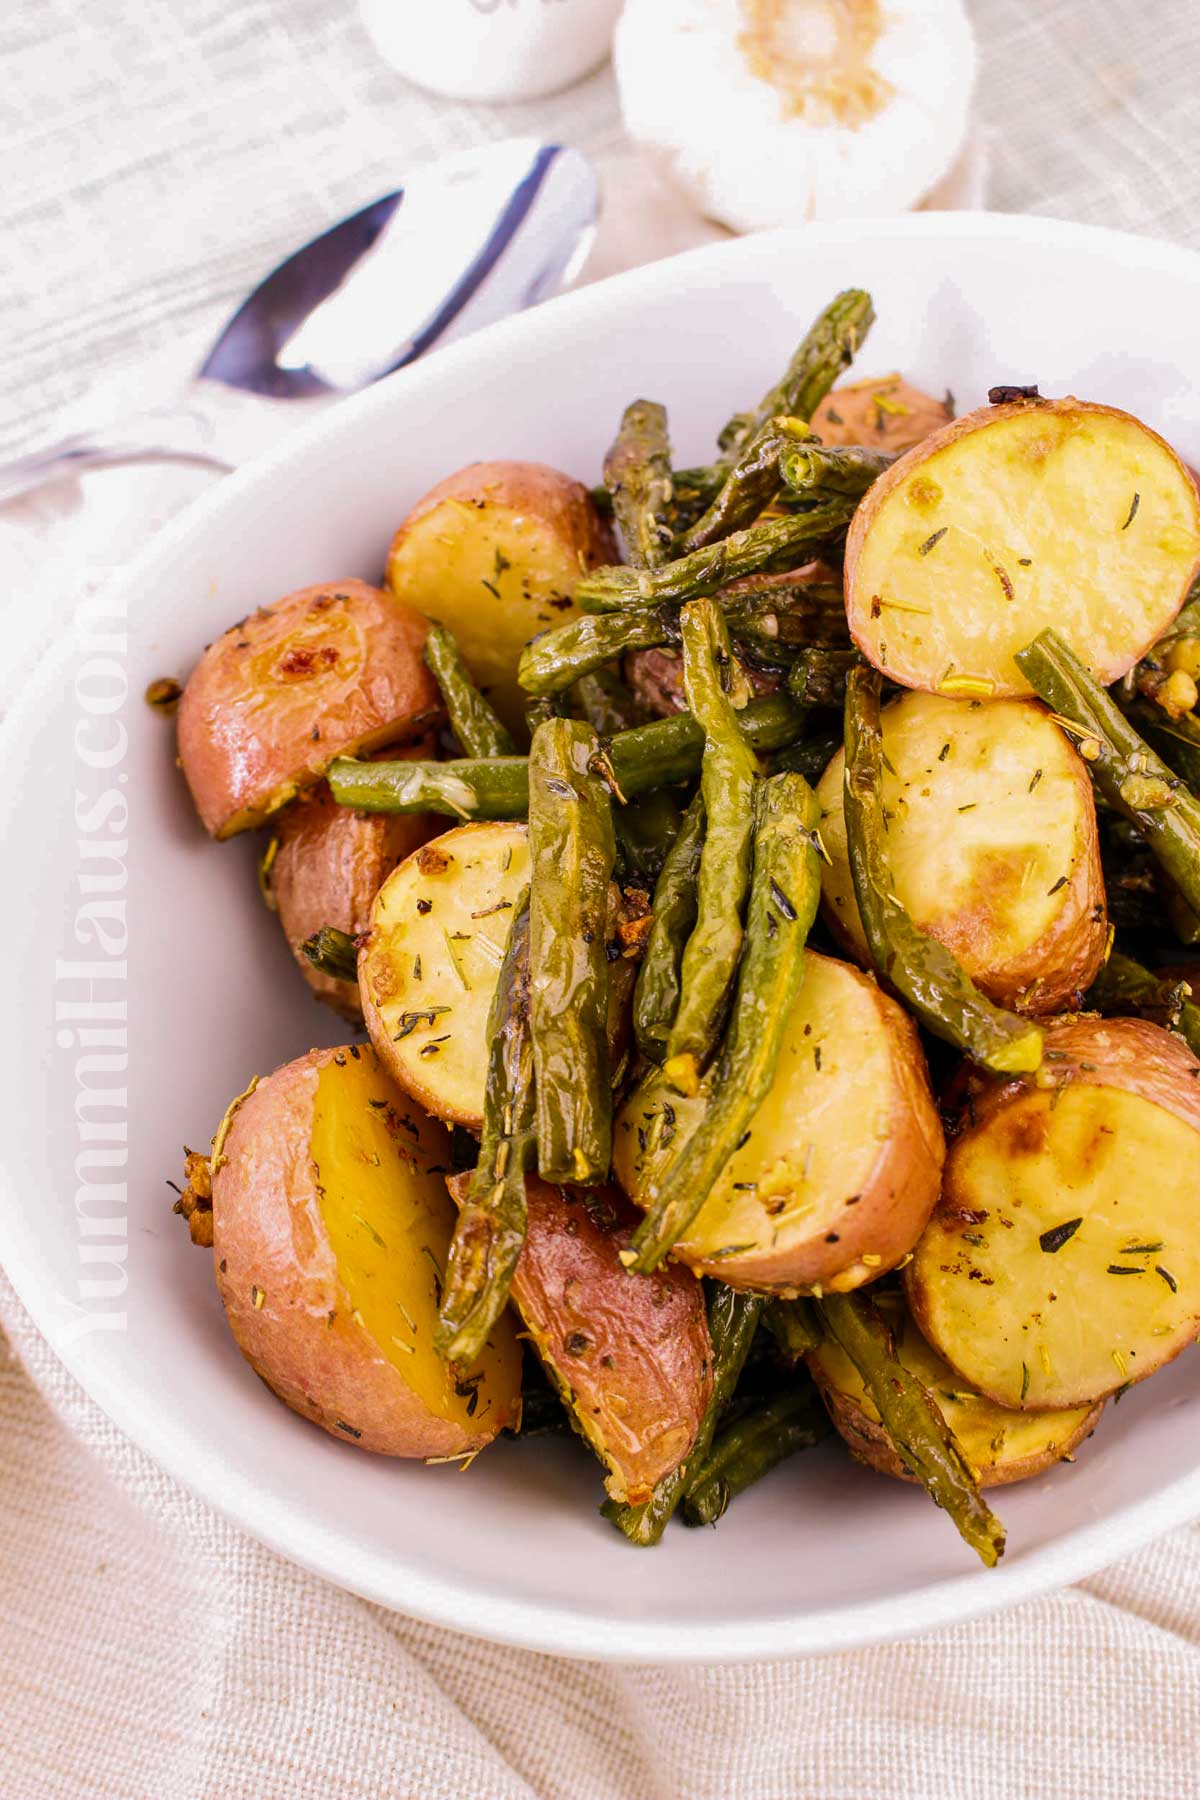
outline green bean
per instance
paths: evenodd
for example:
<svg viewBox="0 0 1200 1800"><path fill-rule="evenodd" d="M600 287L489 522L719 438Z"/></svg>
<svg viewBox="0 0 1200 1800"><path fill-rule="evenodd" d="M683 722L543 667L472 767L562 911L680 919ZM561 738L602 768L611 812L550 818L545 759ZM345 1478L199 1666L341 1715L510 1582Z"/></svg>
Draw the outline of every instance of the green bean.
<svg viewBox="0 0 1200 1800"><path fill-rule="evenodd" d="M1190 1000L1191 985L1186 979L1170 979L1146 969L1130 957L1114 951L1101 969L1086 997L1085 1005L1107 1014L1133 1012L1150 1018L1181 1035L1196 1055L1200 1057L1200 1007Z"/></svg>
<svg viewBox="0 0 1200 1800"><path fill-rule="evenodd" d="M732 635L767 654L817 646L849 646L844 596L840 585L830 582L798 582L787 574L746 578L716 594Z"/></svg>
<svg viewBox="0 0 1200 1800"><path fill-rule="evenodd" d="M677 1469L659 1481L650 1499L637 1506L609 1501L602 1506L602 1512L633 1544L644 1547L658 1543L674 1511L689 1489L689 1475L702 1465L712 1443L716 1421L732 1395L750 1349L764 1305L763 1295L736 1291L718 1282L710 1283L708 1318L712 1357L712 1393L691 1448Z"/></svg>
<svg viewBox="0 0 1200 1800"><path fill-rule="evenodd" d="M655 567L664 560L673 535L668 520L673 490L666 411L660 404L639 398L626 407L617 437L604 460L604 477L630 563L639 567Z"/></svg>
<svg viewBox="0 0 1200 1800"><path fill-rule="evenodd" d="M1015 657L1020 669L1075 742L1100 793L1107 804L1132 823L1191 910L1200 914L1200 802L1136 731L1112 699L1053 630L1046 630Z"/></svg>
<svg viewBox="0 0 1200 1800"><path fill-rule="evenodd" d="M467 756L485 758L511 755L516 747L510 734L471 679L452 633L440 624L431 621L424 649L424 658L440 689L454 734Z"/></svg>
<svg viewBox="0 0 1200 1800"><path fill-rule="evenodd" d="M653 889L680 830L684 816L674 789L657 788L614 810L614 821L618 842L619 878L623 886L641 888L648 893Z"/></svg>
<svg viewBox="0 0 1200 1800"><path fill-rule="evenodd" d="M1122 707L1130 722L1169 765L1187 784L1194 794L1200 795L1200 720L1192 713L1173 719L1161 708L1145 701L1133 700Z"/></svg>
<svg viewBox="0 0 1200 1800"><path fill-rule="evenodd" d="M312 967L319 972L336 979L354 982L357 978L357 950L354 937L335 927L324 926L301 943L300 950Z"/></svg>
<svg viewBox="0 0 1200 1800"><path fill-rule="evenodd" d="M882 800L883 746L879 702L881 679L877 671L865 664L851 671L846 682L844 807L850 868L860 917L874 967L932 1033L958 1046L977 1062L998 1073L1030 1072L1041 1064L1042 1032L1033 1022L996 1006L981 994L952 953L942 943L918 930L897 899L886 849Z"/></svg>
<svg viewBox="0 0 1200 1800"><path fill-rule="evenodd" d="M774 1079L784 1035L803 980L806 940L820 900L819 866L814 840L819 811L814 794L801 776L788 774L771 776L760 786L754 835L754 863L745 944L730 1023L704 1115L649 1197L645 1214L631 1240L634 1269L652 1271L686 1233L751 1124ZM684 994L686 1002L688 973L685 955Z"/></svg>
<svg viewBox="0 0 1200 1800"><path fill-rule="evenodd" d="M801 775L814 787L843 743L842 732L821 732L779 751L771 759L772 773L794 772Z"/></svg>
<svg viewBox="0 0 1200 1800"><path fill-rule="evenodd" d="M703 841L704 817L702 797L696 794L688 808L678 832L662 866L654 892L652 909L653 919L635 989L633 1009L633 1027L638 1048L646 1059L660 1063L665 1054L666 1042L678 1006L680 962L696 916L696 884Z"/></svg>
<svg viewBox="0 0 1200 1800"><path fill-rule="evenodd" d="M965 1542L973 1548L986 1566L993 1567L1004 1552L1004 1529L982 1497L975 1478L932 1396L895 1356L887 1326L874 1305L863 1294L829 1295L814 1303L823 1328L835 1340L854 1365L880 1417L884 1429L904 1467L919 1480L936 1504L946 1510Z"/></svg>
<svg viewBox="0 0 1200 1800"><path fill-rule="evenodd" d="M584 576L575 589L575 601L584 612L640 611L666 601L679 603L712 593L738 578L765 570L787 568L810 557L818 545L825 545L845 530L857 503L849 496L834 495L805 511L763 521L654 569L637 570L622 566L601 567Z"/></svg>
<svg viewBox="0 0 1200 1800"><path fill-rule="evenodd" d="M762 1403L723 1429L689 1487L684 1504L684 1520L691 1525L713 1524L723 1516L732 1500L792 1455L816 1445L831 1433L831 1423L813 1387L798 1384Z"/></svg>
<svg viewBox="0 0 1200 1800"><path fill-rule="evenodd" d="M637 716L637 709L630 689L617 673L610 669L597 669L579 678L570 691L572 698L587 721L601 738L609 739L634 726Z"/></svg>
<svg viewBox="0 0 1200 1800"><path fill-rule="evenodd" d="M609 794L593 767L600 746L594 730L580 720L552 719L537 728L529 759L529 794L531 1023L537 1095L538 1170L545 1180L595 1185L608 1175L611 1146L611 1090L606 1030L608 991L605 921L609 885L616 853Z"/></svg>
<svg viewBox="0 0 1200 1800"><path fill-rule="evenodd" d="M765 1316L765 1322L780 1351L792 1363L797 1363L820 1346L821 1334L811 1309L811 1303L804 1299L788 1300L776 1299L769 1304Z"/></svg>
<svg viewBox="0 0 1200 1800"><path fill-rule="evenodd" d="M525 817L529 801L528 758L520 757L439 762L373 762L342 757L334 760L326 775L335 801L363 812L406 813L432 812L462 819L508 819ZM703 729L688 715L682 713L621 732L607 746L608 761L625 798L690 780L700 773L704 743ZM794 744L804 731L804 712L785 695L777 694L750 701L737 716L738 728L748 746L767 753Z"/></svg>
<svg viewBox="0 0 1200 1800"><path fill-rule="evenodd" d="M719 441L727 461L732 459L751 435L771 417L781 413L810 420L823 399L852 361L876 318L869 293L849 288L838 295L819 315L794 354L781 380L765 394L754 415L735 415L724 428Z"/></svg>
<svg viewBox="0 0 1200 1800"><path fill-rule="evenodd" d="M547 696L567 691L576 680L618 659L627 652L678 641L678 626L676 610L664 606L641 613L585 615L546 632L525 646L520 659L517 678L526 692L539 696Z"/></svg>
<svg viewBox="0 0 1200 1800"><path fill-rule="evenodd" d="M858 652L851 646L811 646L797 652L788 677L788 690L800 705L839 707L844 704L846 677L859 661Z"/></svg>
<svg viewBox="0 0 1200 1800"><path fill-rule="evenodd" d="M534 1070L530 1024L529 897L526 890L516 904L487 1021L488 1066L478 1159L453 1234L435 1341L436 1352L447 1360L470 1365L478 1359L494 1324L508 1302L511 1284L525 1241L527 1226L526 1175L533 1165L536 1147Z"/></svg>
<svg viewBox="0 0 1200 1800"><path fill-rule="evenodd" d="M753 522L777 493L781 484L781 457L788 447L808 433L807 421L773 417L749 438L733 463L724 483L703 515L685 532L680 547L684 553L699 549Z"/></svg>
<svg viewBox="0 0 1200 1800"><path fill-rule="evenodd" d="M696 922L682 957L679 1004L668 1039L666 1065L669 1078L684 1091L696 1091L699 1067L712 1050L742 945L742 911L749 886L757 761L738 729L738 714L722 684L732 665L722 614L710 598L688 604L681 614L684 686L692 716L706 733L700 782L705 814L705 832L698 878Z"/></svg>
<svg viewBox="0 0 1200 1800"><path fill-rule="evenodd" d="M806 444L791 443L782 447L779 460L779 472L783 482L803 498L808 498L816 491L825 494L839 493L861 497L896 460L895 454L859 446L825 447L814 441Z"/></svg>

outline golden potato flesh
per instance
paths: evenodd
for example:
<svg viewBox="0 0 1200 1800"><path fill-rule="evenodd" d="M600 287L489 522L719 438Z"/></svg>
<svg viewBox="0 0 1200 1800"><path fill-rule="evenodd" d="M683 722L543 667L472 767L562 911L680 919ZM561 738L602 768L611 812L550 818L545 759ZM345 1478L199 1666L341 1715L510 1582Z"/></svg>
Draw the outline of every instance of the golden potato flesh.
<svg viewBox="0 0 1200 1800"><path fill-rule="evenodd" d="M612 537L583 484L546 465L520 462L485 462L470 465L439 483L411 511L394 536L387 567L387 584L394 594L453 631L472 676L519 740L525 740L524 710L529 701L516 680L520 652L527 640L575 614L572 597L580 577L595 564L616 560Z"/></svg>
<svg viewBox="0 0 1200 1800"><path fill-rule="evenodd" d="M846 964L809 951L800 995L787 1031L773 1085L748 1131L675 1253L699 1272L713 1274L732 1286L783 1292L853 1289L899 1263L922 1231L937 1194L944 1145L915 1028L903 1011L868 978ZM656 1069L626 1098L614 1130L614 1173L634 1200L644 1202L704 1112L705 1098L683 1098Z"/></svg>
<svg viewBox="0 0 1200 1800"><path fill-rule="evenodd" d="M1194 1340L1200 1320L1200 1064L1178 1037L1142 1020L1083 1018L1065 1021L1047 1033L1045 1070L1040 1078L985 1086L972 1099L974 1122L950 1143L941 1198L905 1272L906 1291L917 1325L931 1344L967 1381L1002 1407L1040 1409L1083 1406L1151 1374Z"/></svg>
<svg viewBox="0 0 1200 1800"><path fill-rule="evenodd" d="M900 453L919 443L953 419L953 403L948 394L939 400L910 384L897 372L880 377L856 381L834 389L818 406L811 421L812 431L827 445L860 445Z"/></svg>
<svg viewBox="0 0 1200 1800"><path fill-rule="evenodd" d="M477 823L457 827L428 843L398 866L380 889L372 911L369 937L359 957L359 987L365 1020L373 1043L395 1079L436 1117L478 1128L482 1118L488 1050L487 1022L515 906L530 879L527 827L515 822Z"/></svg>
<svg viewBox="0 0 1200 1800"><path fill-rule="evenodd" d="M897 1359L919 1380L936 1403L982 1487L995 1487L1030 1478L1066 1458L1095 1428L1105 1403L1039 1413L1002 1409L962 1381L920 1335L900 1294L879 1295L877 1304L892 1328ZM878 1471L909 1482L914 1480L894 1449L854 1364L836 1342L828 1337L806 1360L838 1431L858 1459Z"/></svg>
<svg viewBox="0 0 1200 1800"><path fill-rule="evenodd" d="M325 783L309 798L293 802L278 816L273 842L264 859L263 885L306 982L318 998L352 1020L362 1017L357 984L317 971L299 947L327 924L356 937L369 927L371 909L380 886L395 866L441 829L443 821L432 815L361 814L335 803ZM433 753L432 738L386 754L400 761Z"/></svg>
<svg viewBox="0 0 1200 1800"><path fill-rule="evenodd" d="M318 780L334 758L413 738L442 715L440 693L421 656L428 622L411 608L362 582L351 580L306 588L250 615L208 647L188 681L178 711L179 758L203 824L220 839L260 823Z"/></svg>
<svg viewBox="0 0 1200 1800"><path fill-rule="evenodd" d="M871 663L901 685L947 694L980 697L1028 694L1031 690L1012 657L1048 626L1056 629L1104 685L1125 674L1169 625L1186 595L1200 557L1200 499L1187 471L1166 443L1137 419L1110 407L1065 400L988 406L953 422L905 454L869 491L850 525L845 564L847 615L852 636Z"/></svg>
<svg viewBox="0 0 1200 1800"><path fill-rule="evenodd" d="M508 1319L499 1320L477 1365L470 1369L449 1368L433 1351L433 1337L454 1214L443 1180L449 1167L449 1140L393 1085L369 1046L311 1052L262 1081L236 1110L212 1168L213 1245L218 1286L234 1337L257 1373L288 1405L340 1439L384 1454L411 1457L460 1455L480 1448L519 1415L520 1351Z"/></svg>
<svg viewBox="0 0 1200 1800"><path fill-rule="evenodd" d="M1056 1012L1089 986L1101 965L1107 938L1107 916L1091 782L1083 762L1046 710L1034 700L968 701L910 691L882 710L884 744L883 803L887 820L887 846L896 895L917 926L950 948L979 987L997 1003L1037 1013ZM843 808L844 754L839 750L818 785L821 835L831 861L822 867L823 909L841 941L864 965L870 962L851 880Z"/></svg>

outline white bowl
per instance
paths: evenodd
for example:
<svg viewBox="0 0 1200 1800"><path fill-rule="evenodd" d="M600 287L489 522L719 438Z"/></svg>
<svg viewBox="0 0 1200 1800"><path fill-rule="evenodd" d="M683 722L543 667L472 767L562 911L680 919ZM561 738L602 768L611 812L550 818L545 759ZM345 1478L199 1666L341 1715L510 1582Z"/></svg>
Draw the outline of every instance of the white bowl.
<svg viewBox="0 0 1200 1800"><path fill-rule="evenodd" d="M832 1448L798 1458L738 1502L715 1532L673 1528L656 1552L633 1550L598 1517L599 1475L586 1453L570 1444L499 1444L466 1473L381 1461L334 1442L278 1405L242 1361L224 1326L208 1261L169 1212L182 1143L205 1145L225 1104L250 1078L340 1031L307 997L255 888L251 841L216 847L203 838L173 764L172 732L139 698L151 677L188 670L202 644L251 607L318 579L379 575L390 532L410 502L439 475L475 457L537 457L594 480L623 402L641 393L667 401L680 459L702 459L720 422L768 386L818 306L840 286L868 285L880 314L862 370L899 368L967 409L996 381L1031 382L1131 407L1200 463L1200 402L1193 392L1200 256L1126 236L1032 219L955 213L725 242L591 287L444 351L331 413L267 460L231 479L154 543L113 588L87 643L67 643L39 672L0 737L3 842L11 870L0 904L8 990L0 1252L26 1307L71 1370L121 1428L170 1473L249 1532L304 1566L383 1604L448 1626L549 1652L630 1659L721 1660L863 1645L963 1619L1077 1579L1200 1511L1200 1365L1191 1354L1111 1408L1077 1462L998 1496L1010 1546L1000 1570L985 1573L921 1493L862 1471ZM98 873L128 905L129 948L79 885ZM85 1103L84 1088L124 1088L121 1008L128 1006L128 1103ZM79 1187L80 1148L107 1150L117 1162L82 1172L111 1190ZM80 1002L101 1034L80 1066ZM112 865L94 852L114 830L127 848ZM109 1134L81 1143L77 1118Z"/></svg>

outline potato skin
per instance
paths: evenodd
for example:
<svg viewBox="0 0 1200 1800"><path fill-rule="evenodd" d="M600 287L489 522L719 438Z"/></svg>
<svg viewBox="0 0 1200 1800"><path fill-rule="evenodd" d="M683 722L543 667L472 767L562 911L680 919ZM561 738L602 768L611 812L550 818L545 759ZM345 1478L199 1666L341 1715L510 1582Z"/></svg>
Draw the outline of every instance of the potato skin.
<svg viewBox="0 0 1200 1800"><path fill-rule="evenodd" d="M823 443L830 446L859 445L899 453L909 449L942 428L953 419L953 403L949 394L939 401L908 382L901 374L893 373L876 380L860 380L832 390L815 410L810 427Z"/></svg>
<svg viewBox="0 0 1200 1800"><path fill-rule="evenodd" d="M180 762L202 822L211 834L221 839L257 824L321 778L333 758L411 739L443 716L439 691L421 656L428 623L419 612L362 581L350 580L308 586L256 611L208 646L189 678L177 713Z"/></svg>
<svg viewBox="0 0 1200 1800"><path fill-rule="evenodd" d="M937 1197L945 1145L916 1028L903 1010L868 977L849 965L809 950L794 1030L784 1046L775 1085L756 1116L762 1134L764 1114L773 1128L769 1150L757 1151L754 1126L674 1254L699 1274L711 1275L736 1288L792 1295L814 1290L850 1292L900 1264L922 1232ZM641 1133L654 1142L656 1115L667 1092L663 1077L653 1075L626 1098L614 1132L614 1173L636 1202L648 1177ZM875 1144L873 1160L858 1168L832 1158L809 1171L805 1147L806 1122L810 1112L827 1138ZM688 1134L703 1112L703 1102L670 1093L673 1130ZM878 1079L886 1085L886 1110L866 1121L863 1109L879 1100L878 1090L861 1091L870 1055L882 1061ZM732 1236L745 1244L737 1254L717 1254ZM790 1109L785 1134L777 1127L785 1106ZM820 1063L820 1034L827 1026L829 1035ZM814 1011L807 1032L802 1027L806 1006ZM875 1049L862 1042L868 1031ZM838 1071L839 1051L847 1060Z"/></svg>
<svg viewBox="0 0 1200 1800"><path fill-rule="evenodd" d="M920 928L950 949L982 991L997 1004L1035 1015L1053 1014L1078 1001L1097 975L1106 949L1108 918L1092 788L1085 764L1038 701L1009 698L984 704L908 691L889 703L880 715L885 737L885 805L899 811L889 830L897 894ZM849 868L842 800L845 754L838 750L817 787L830 863L822 866L822 914L850 955L870 966ZM938 880L950 868L953 845L979 833L971 882L956 892L953 880ZM940 842L914 866L896 853L919 815L919 847L936 817ZM1035 937L1027 928L1031 904L1048 917ZM1060 846L1055 835L1064 816L1070 826L1070 843ZM972 818L959 818L957 803L969 793ZM1038 813L1050 807L1053 826L1039 832ZM989 792L976 805L981 766ZM1040 855L1043 878L1029 882Z"/></svg>
<svg viewBox="0 0 1200 1800"><path fill-rule="evenodd" d="M992 697L1028 695L1032 690L1011 656L1049 625L1076 644L1103 686L1123 676L1161 635L1180 608L1200 564L1200 503L1184 464L1158 433L1118 408L1066 398L982 407L952 421L905 452L869 490L850 524L844 563L848 625L861 652L889 678L909 688ZM946 457L973 437L1007 428L971 456ZM1140 497L1140 532L1121 522L1135 492ZM953 504L942 489L950 481Z"/></svg>
<svg viewBox="0 0 1200 1800"><path fill-rule="evenodd" d="M355 1318L323 1220L310 1141L321 1069L340 1055L371 1059L382 1092L392 1092L402 1114L405 1098L392 1088L370 1048L349 1050L313 1050L262 1080L234 1112L213 1176L213 1253L217 1284L232 1333L247 1361L284 1403L340 1440L385 1455L404 1457L452 1456L484 1447L505 1424L514 1424L520 1399L514 1388L500 1409L470 1428L433 1414Z"/></svg>
<svg viewBox="0 0 1200 1800"><path fill-rule="evenodd" d="M590 567L617 560L615 540L583 484L546 464L497 460L470 464L441 480L415 504L396 531L389 553L386 578L388 589L452 630L471 674L520 741L524 733L525 697L515 676L520 649L530 637L574 615L573 594L576 582Z"/></svg>
<svg viewBox="0 0 1200 1800"><path fill-rule="evenodd" d="M556 1187L533 1175L527 1181L528 1235L513 1283L513 1297L540 1354L562 1391L582 1431L608 1469L606 1488L611 1497L638 1505L686 1457L712 1394L711 1351L702 1286L688 1270L673 1264L646 1276L625 1270L618 1253L628 1246L639 1215L618 1189L608 1188L586 1192Z"/></svg>
<svg viewBox="0 0 1200 1800"><path fill-rule="evenodd" d="M266 879L271 901L303 977L317 998L353 1022L362 1018L357 982L345 981L318 971L300 951L300 944L327 924L356 937L369 928L371 908L380 886L396 865L442 829L445 822L433 815L364 815L336 804L324 782L310 797L293 802L279 815L275 828L276 850ZM434 754L434 739L430 738L386 753L393 760L418 760Z"/></svg>

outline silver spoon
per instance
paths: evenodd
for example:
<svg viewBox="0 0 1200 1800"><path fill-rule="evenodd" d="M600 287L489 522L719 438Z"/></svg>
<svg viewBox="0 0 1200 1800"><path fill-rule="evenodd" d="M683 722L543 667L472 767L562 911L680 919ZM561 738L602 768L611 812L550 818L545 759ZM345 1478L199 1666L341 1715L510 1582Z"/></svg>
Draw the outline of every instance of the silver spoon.
<svg viewBox="0 0 1200 1800"><path fill-rule="evenodd" d="M0 503L65 475L129 462L186 461L228 470L236 461L203 405L212 383L277 400L309 400L354 392L438 347L550 296L574 276L591 246L598 210L598 186L593 166L580 151L528 138L512 138L441 159L416 172L410 181L318 236L278 266L228 320L184 394L162 409L151 409L0 464Z"/></svg>

